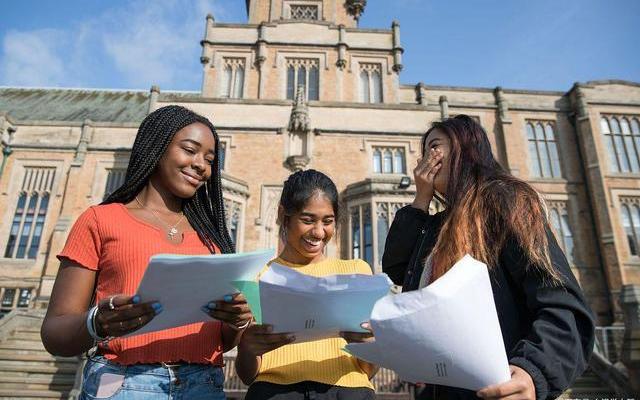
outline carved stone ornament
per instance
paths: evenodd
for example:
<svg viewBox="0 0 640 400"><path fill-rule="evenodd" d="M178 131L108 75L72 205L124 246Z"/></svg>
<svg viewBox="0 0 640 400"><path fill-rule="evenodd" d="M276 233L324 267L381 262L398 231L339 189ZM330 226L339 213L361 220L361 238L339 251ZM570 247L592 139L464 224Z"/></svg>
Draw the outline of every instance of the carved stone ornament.
<svg viewBox="0 0 640 400"><path fill-rule="evenodd" d="M308 113L308 108L305 95L305 88L303 85L299 85L297 90L295 102L292 111L288 128L289 132L306 132L310 130L310 121Z"/></svg>
<svg viewBox="0 0 640 400"><path fill-rule="evenodd" d="M364 10L366 6L367 0L347 0L345 6L349 14L351 15L358 21Z"/></svg>
<svg viewBox="0 0 640 400"><path fill-rule="evenodd" d="M310 161L309 157L302 155L291 155L286 160L286 164L289 169L294 172L304 170Z"/></svg>

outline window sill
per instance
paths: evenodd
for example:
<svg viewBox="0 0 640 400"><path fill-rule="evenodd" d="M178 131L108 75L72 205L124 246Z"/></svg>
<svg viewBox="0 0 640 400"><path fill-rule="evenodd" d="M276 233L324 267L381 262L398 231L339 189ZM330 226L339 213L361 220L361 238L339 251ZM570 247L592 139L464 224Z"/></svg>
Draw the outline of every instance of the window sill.
<svg viewBox="0 0 640 400"><path fill-rule="evenodd" d="M0 260L0 264L4 266L22 266L29 267L35 264L36 263L36 259L18 259L1 257Z"/></svg>
<svg viewBox="0 0 640 400"><path fill-rule="evenodd" d="M610 173L605 175L605 178L618 178L629 179L633 179L635 180L640 178L640 173Z"/></svg>
<svg viewBox="0 0 640 400"><path fill-rule="evenodd" d="M527 182L532 183L550 183L563 184L567 184L568 180L564 178L548 178L534 177L536 178L531 178L527 179Z"/></svg>

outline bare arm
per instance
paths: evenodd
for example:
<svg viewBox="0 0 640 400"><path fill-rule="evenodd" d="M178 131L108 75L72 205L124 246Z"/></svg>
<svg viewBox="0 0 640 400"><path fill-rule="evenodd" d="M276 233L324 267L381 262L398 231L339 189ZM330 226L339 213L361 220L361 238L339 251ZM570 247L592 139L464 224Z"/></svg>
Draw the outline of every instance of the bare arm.
<svg viewBox="0 0 640 400"><path fill-rule="evenodd" d="M94 342L86 327L87 311L94 289L96 272L85 268L70 261L62 261L56 280L50 302L41 331L41 335L44 346L51 354L63 356L71 356L80 354L91 348ZM109 299L102 299L95 317L95 322L97 334L102 337L111 336L115 337L125 335L142 327L162 311L162 306L158 303L140 303L138 296L113 295L111 299L112 309Z"/></svg>
<svg viewBox="0 0 640 400"><path fill-rule="evenodd" d="M269 325L250 325L244 333L238 347L238 354L236 362L236 372L244 384L250 385L258 375L260 368L263 354L276 349L287 344L292 343L296 337L288 333L271 333L273 328Z"/></svg>
<svg viewBox="0 0 640 400"><path fill-rule="evenodd" d="M80 354L91 348L94 343L86 328L87 309L91 299L94 287L96 272L82 267L70 261L62 261L54 286L47 311L41 330L41 337L46 350L54 355L65 356L72 356Z"/></svg>

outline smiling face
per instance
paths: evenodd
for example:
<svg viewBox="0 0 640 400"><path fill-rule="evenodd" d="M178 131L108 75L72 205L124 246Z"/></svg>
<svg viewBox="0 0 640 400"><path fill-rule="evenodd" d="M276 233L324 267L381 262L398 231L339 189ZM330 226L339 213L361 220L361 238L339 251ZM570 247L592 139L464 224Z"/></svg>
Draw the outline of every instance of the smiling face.
<svg viewBox="0 0 640 400"><path fill-rule="evenodd" d="M212 164L216 156L215 141L213 134L207 126L201 123L193 123L183 128L176 133L167 148L150 179L157 185L165 189L175 196L184 199L193 197L196 191L200 187L212 176Z"/></svg>
<svg viewBox="0 0 640 400"><path fill-rule="evenodd" d="M284 217L284 210L280 207L280 220L284 222L283 227L285 231L285 247L281 255L284 260L297 264L307 264L317 262L324 258L324 249L335 233L336 222L335 213L331 202L321 191L317 191L308 200L302 210L291 215Z"/></svg>
<svg viewBox="0 0 640 400"><path fill-rule="evenodd" d="M434 188L441 194L446 195L447 186L449 179L450 158L451 152L451 141L447 134L438 129L433 129L426 138L423 153L426 157L430 154L430 150L433 149L441 152L443 157L441 162L442 166L434 178Z"/></svg>

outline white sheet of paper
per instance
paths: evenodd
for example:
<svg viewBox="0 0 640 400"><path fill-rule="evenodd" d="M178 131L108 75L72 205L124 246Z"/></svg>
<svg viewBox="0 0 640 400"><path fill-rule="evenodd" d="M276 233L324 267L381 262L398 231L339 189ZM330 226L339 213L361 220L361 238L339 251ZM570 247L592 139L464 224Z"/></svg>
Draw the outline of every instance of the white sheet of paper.
<svg viewBox="0 0 640 400"><path fill-rule="evenodd" d="M275 255L275 250L264 250L248 253L205 255L199 256L167 255L157 255L152 257L137 291L142 302L157 301L163 305L163 311L152 319L148 324L128 336L136 335L199 322L212 321L211 317L202 311L201 307L215 300L221 300L225 295L239 292L231 282L242 280L253 280Z"/></svg>
<svg viewBox="0 0 640 400"><path fill-rule="evenodd" d="M296 342L306 341L338 336L339 331L365 332L359 325L369 319L371 311L376 301L387 294L392 283L385 274L373 275L352 274L348 275L334 275L323 277L315 277L302 274L290 268L275 263L260 277L259 283L262 323L273 325L273 332L295 332Z"/></svg>
<svg viewBox="0 0 640 400"><path fill-rule="evenodd" d="M477 390L493 384L503 383L510 379L509 367L486 265L467 255L455 264L447 273L430 285L420 290L387 296L379 300L374 307L370 318L375 337L375 342L347 344L346 351L365 360L396 371L403 380L414 382L423 382Z"/></svg>

